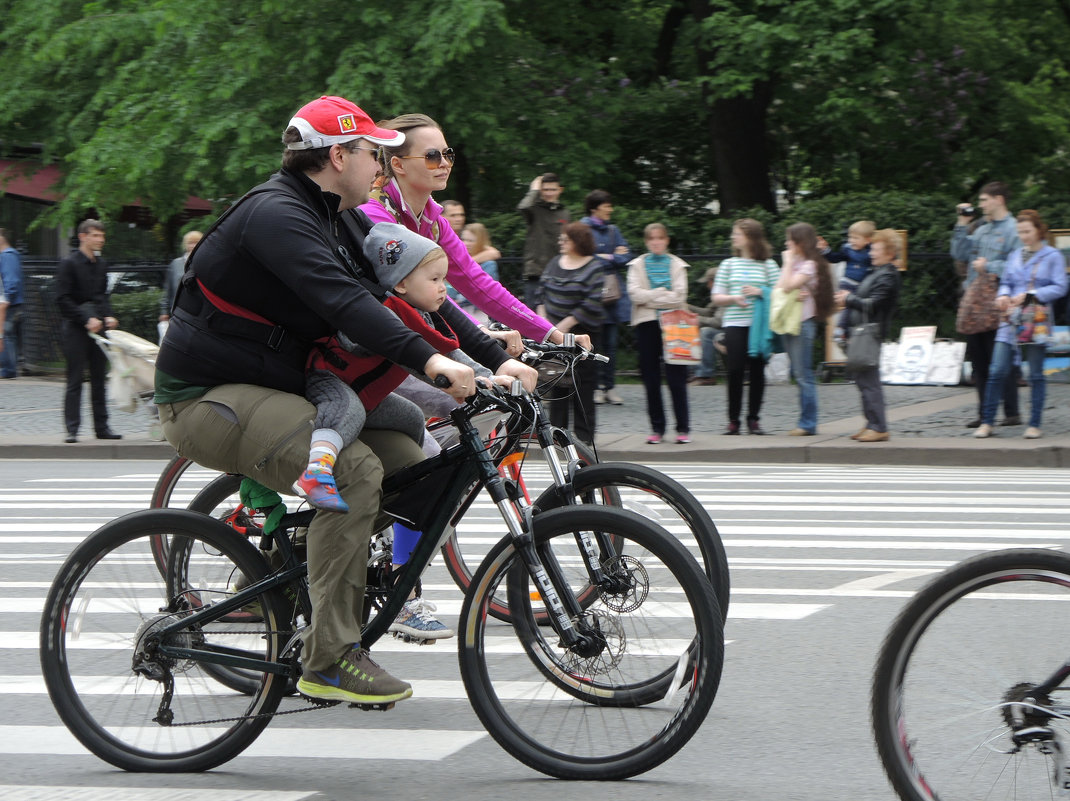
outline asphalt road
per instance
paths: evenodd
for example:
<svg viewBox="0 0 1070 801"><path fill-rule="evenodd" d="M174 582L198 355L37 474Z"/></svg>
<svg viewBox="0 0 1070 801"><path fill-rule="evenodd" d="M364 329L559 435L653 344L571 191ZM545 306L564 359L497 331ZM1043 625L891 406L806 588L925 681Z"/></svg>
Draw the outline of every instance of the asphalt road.
<svg viewBox="0 0 1070 801"><path fill-rule="evenodd" d="M85 752L64 730L42 688L36 650L40 600L66 552L101 523L146 504L161 461L66 460L0 460L0 721L0 796L9 801L36 799L255 799L271 801L365 798L453 801L510 797L553 799L591 791L621 799L871 801L893 799L876 756L869 730L868 693L877 646L895 614L925 578L976 551L1024 545L1064 548L1070 492L1058 471L1013 468L865 467L675 463L665 467L705 504L719 525L730 561L733 585L723 680L713 711L694 739L676 757L648 774L610 787L584 787L545 778L517 762L486 736L464 700L420 699L420 681L459 681L453 640L422 648L391 640L376 651L383 664L416 684L416 695L387 714L338 709L279 718L253 749L217 770L197 775L123 774ZM426 594L453 624L461 598L436 560L426 577ZM490 504L479 503L466 518L465 545L474 554L499 532ZM176 500L188 499L198 476L191 474Z"/></svg>

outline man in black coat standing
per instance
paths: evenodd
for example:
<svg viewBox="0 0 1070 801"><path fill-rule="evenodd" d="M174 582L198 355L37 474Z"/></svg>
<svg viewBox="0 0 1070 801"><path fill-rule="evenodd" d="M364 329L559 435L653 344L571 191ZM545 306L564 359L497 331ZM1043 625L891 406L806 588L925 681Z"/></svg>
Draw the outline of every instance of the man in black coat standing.
<svg viewBox="0 0 1070 801"><path fill-rule="evenodd" d="M107 263L100 257L106 238L103 225L99 220L87 219L78 225L79 247L61 261L57 269L55 294L62 318L62 342L67 364L64 415L68 443L76 443L81 421L81 399L85 368L89 367L94 428L98 439L121 439L109 427L105 392L107 357L90 335L103 333L118 326L118 321L111 314L107 285Z"/></svg>

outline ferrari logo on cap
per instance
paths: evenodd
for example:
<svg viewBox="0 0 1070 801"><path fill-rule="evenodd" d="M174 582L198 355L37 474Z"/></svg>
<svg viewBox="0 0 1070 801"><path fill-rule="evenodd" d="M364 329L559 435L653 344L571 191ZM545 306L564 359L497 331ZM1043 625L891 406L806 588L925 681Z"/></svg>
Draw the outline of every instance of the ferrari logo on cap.
<svg viewBox="0 0 1070 801"><path fill-rule="evenodd" d="M338 120L339 128L342 133L351 133L355 132L356 127L354 115L351 113L338 116Z"/></svg>

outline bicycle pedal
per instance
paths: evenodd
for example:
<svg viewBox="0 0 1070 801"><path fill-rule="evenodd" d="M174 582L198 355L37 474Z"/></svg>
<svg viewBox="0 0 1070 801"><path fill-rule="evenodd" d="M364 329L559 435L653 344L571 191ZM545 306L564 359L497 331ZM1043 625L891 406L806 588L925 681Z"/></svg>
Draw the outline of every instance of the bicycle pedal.
<svg viewBox="0 0 1070 801"><path fill-rule="evenodd" d="M371 704L363 703L350 703L348 708L353 708L365 711L388 711L394 708L396 702L390 702L388 703L375 703Z"/></svg>
<svg viewBox="0 0 1070 801"><path fill-rule="evenodd" d="M391 633L394 638L401 640L407 644L428 645L432 645L438 641L434 639L421 638L415 637L410 634L403 632L396 631Z"/></svg>
<svg viewBox="0 0 1070 801"><path fill-rule="evenodd" d="M298 691L298 693L302 699L317 707L326 708L337 706L342 703L340 700L323 699L310 696Z"/></svg>

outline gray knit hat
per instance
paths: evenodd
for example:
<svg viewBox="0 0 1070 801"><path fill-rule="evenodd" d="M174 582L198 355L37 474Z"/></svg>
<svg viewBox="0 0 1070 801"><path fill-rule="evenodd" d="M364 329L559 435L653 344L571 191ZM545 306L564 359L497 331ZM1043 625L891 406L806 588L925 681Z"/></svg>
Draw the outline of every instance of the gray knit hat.
<svg viewBox="0 0 1070 801"><path fill-rule="evenodd" d="M414 233L402 225L393 223L379 223L374 225L366 237L363 246L364 254L374 268L377 280L380 285L387 288L393 288L412 272L431 251L439 247L436 243L418 234Z"/></svg>

